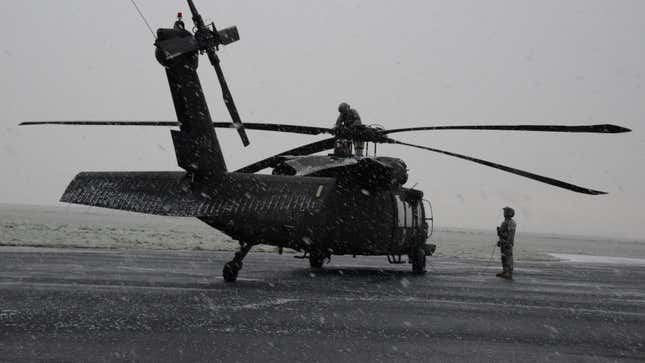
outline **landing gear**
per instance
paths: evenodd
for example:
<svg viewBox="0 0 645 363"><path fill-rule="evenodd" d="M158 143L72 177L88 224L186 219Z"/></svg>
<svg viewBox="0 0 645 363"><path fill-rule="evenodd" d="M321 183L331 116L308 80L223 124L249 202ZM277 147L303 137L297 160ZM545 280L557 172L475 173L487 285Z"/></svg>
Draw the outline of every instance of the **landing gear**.
<svg viewBox="0 0 645 363"><path fill-rule="evenodd" d="M248 243L244 242L240 242L240 251L236 252L233 260L225 264L223 270L223 277L226 282L232 283L236 281L239 272L242 268L243 264L242 260L243 260L253 246L253 244Z"/></svg>
<svg viewBox="0 0 645 363"><path fill-rule="evenodd" d="M413 254L409 255L412 266L412 270L414 274L426 274L426 252L424 247L420 246L415 250Z"/></svg>
<svg viewBox="0 0 645 363"><path fill-rule="evenodd" d="M226 282L235 282L237 278L239 270L242 268L241 263L239 264L235 263L235 261L230 261L225 264L223 270L223 277Z"/></svg>
<svg viewBox="0 0 645 363"><path fill-rule="evenodd" d="M325 258L321 253L313 251L311 251L309 257L310 266L311 268L315 268L317 269L322 268Z"/></svg>

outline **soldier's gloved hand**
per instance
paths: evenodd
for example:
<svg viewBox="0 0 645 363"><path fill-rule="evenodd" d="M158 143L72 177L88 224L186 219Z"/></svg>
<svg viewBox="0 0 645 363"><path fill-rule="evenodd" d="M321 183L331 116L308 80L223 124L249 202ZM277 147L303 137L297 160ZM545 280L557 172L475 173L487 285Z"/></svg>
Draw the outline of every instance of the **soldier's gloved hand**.
<svg viewBox="0 0 645 363"><path fill-rule="evenodd" d="M501 241L497 241L497 247L501 247Z"/></svg>

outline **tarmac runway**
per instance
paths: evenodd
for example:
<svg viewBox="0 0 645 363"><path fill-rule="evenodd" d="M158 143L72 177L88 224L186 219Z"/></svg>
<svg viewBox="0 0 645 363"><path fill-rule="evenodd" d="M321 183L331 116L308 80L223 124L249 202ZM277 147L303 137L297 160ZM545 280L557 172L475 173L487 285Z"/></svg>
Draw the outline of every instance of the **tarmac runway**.
<svg viewBox="0 0 645 363"><path fill-rule="evenodd" d="M236 285L224 283L220 276L223 264L232 258L232 253L197 251L96 250L0 247L0 361L244 361L425 361L448 362L477 361L547 361L566 362L645 361L645 265L595 262L519 262L513 282L495 278L499 263L450 257L430 258L430 271L424 276L411 275L409 265L389 265L384 257L336 257L323 270L311 271L306 260L295 260L291 254L250 253Z"/></svg>

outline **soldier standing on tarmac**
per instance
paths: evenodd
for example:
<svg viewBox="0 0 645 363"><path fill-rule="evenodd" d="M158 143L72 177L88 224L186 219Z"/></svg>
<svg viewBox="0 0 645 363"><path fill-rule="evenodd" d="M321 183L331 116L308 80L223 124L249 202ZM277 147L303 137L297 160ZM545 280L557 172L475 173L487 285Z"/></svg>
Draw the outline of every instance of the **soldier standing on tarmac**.
<svg viewBox="0 0 645 363"><path fill-rule="evenodd" d="M503 271L497 274L496 276L508 279L512 279L513 267L513 249L516 226L516 222L511 218L515 215L515 211L509 207L505 207L503 210L504 220L501 225L497 228L497 232L499 239L497 244L500 248Z"/></svg>

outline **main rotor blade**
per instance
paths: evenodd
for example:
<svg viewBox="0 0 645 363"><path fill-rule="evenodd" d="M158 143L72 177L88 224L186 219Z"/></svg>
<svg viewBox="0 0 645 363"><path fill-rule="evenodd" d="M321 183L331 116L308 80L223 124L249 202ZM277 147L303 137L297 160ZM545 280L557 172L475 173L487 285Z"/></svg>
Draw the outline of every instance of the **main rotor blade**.
<svg viewBox="0 0 645 363"><path fill-rule="evenodd" d="M18 126L33 125L78 125L101 126L179 126L179 123L175 121L29 121L27 122L21 122Z"/></svg>
<svg viewBox="0 0 645 363"><path fill-rule="evenodd" d="M252 130L258 130L280 132L303 134L313 135L317 135L322 133L326 133L333 134L334 130L329 128L316 127L295 125L281 124L263 123L244 123L244 128ZM230 123L215 122L213 127L224 128L235 128L235 126Z"/></svg>
<svg viewBox="0 0 645 363"><path fill-rule="evenodd" d="M74 125L97 126L179 126L179 123L175 121L30 121L20 123L19 126L32 125ZM291 133L313 135L318 135L322 133L334 134L334 130L329 128L314 127L308 126L281 124L262 123L244 123L246 129L266 131ZM213 127L218 128L236 128L235 125L229 122L213 122Z"/></svg>
<svg viewBox="0 0 645 363"><path fill-rule="evenodd" d="M335 138L329 138L320 141L304 145L294 149L289 150L254 163L237 170L235 172L248 173L254 173L266 168L275 165L282 160L281 156L290 155L297 156L308 155L334 148L335 142Z"/></svg>
<svg viewBox="0 0 645 363"><path fill-rule="evenodd" d="M215 70L221 87L224 100L226 106L232 119L234 126L237 130L243 142L244 146L248 146L250 143L239 115L230 91L226 82L223 72L221 68L219 59L214 49L210 49L207 51L209 59Z"/></svg>
<svg viewBox="0 0 645 363"><path fill-rule="evenodd" d="M488 161L446 151L418 145L402 142L388 138L389 143L404 145L416 148L422 149L439 153L459 158L477 163L505 171L514 174L518 175L544 183L576 192L586 194L594 195L607 194L606 192L585 188L562 181L539 175L528 172Z"/></svg>
<svg viewBox="0 0 645 363"><path fill-rule="evenodd" d="M430 130L487 130L510 131L529 131L552 132L594 133L619 133L630 132L630 129L611 124L599 124L597 125L574 125L570 126L562 125L478 125L440 126L418 127L384 130L381 134L388 134L402 132Z"/></svg>

